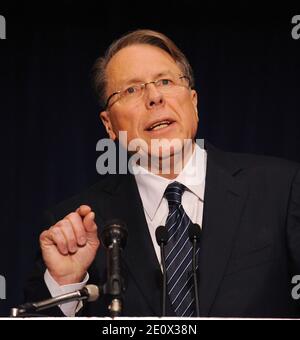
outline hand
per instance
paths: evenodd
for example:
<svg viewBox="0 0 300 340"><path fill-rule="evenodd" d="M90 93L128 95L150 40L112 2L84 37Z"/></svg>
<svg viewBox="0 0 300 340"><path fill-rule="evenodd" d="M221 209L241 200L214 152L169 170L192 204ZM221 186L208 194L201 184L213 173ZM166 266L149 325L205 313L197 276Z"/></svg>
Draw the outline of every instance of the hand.
<svg viewBox="0 0 300 340"><path fill-rule="evenodd" d="M84 278L89 267L93 261L100 243L97 233L97 226L94 220L95 216L90 207L86 205L81 205L76 211L71 213L58 222L40 235L40 244L43 258L49 272L58 284L63 285L81 282Z"/></svg>

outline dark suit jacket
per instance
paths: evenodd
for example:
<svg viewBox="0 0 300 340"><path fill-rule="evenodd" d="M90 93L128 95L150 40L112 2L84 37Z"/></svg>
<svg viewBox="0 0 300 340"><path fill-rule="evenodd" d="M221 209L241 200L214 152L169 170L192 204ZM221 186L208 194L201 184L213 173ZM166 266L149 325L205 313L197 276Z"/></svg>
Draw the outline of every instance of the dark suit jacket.
<svg viewBox="0 0 300 340"><path fill-rule="evenodd" d="M207 145L208 159L204 203L203 229L199 262L199 295L201 316L272 317L295 317L300 315L300 302L293 300L291 296L291 277L300 273L300 165L279 159L257 156L223 152ZM96 221L100 230L106 220L119 218L126 222L129 232L127 245L123 253L123 271L127 288L124 297L124 316L161 316L161 290L162 276L157 258L151 240L134 176L130 175L110 175L104 177L99 183L77 196L59 205L49 213L49 218L44 227L49 227L82 204L89 204L96 213ZM26 289L26 300L31 301L48 298L49 293L43 281L44 265L40 262ZM90 269L90 283L100 284L106 283L106 260L104 247L100 247L96 258ZM108 316L106 298L102 297L99 301L85 305L82 315ZM174 315L168 301L168 315ZM59 315L58 307L53 313Z"/></svg>

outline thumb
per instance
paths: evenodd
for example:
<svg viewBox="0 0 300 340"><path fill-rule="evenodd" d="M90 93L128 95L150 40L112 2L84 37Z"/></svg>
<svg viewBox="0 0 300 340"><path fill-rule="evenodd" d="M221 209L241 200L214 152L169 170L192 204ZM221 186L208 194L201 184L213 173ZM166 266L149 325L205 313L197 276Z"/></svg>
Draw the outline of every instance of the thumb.
<svg viewBox="0 0 300 340"><path fill-rule="evenodd" d="M95 213L91 211L85 216L83 220L83 224L85 228L86 232L87 242L93 242L97 241L98 242L97 226L95 222Z"/></svg>

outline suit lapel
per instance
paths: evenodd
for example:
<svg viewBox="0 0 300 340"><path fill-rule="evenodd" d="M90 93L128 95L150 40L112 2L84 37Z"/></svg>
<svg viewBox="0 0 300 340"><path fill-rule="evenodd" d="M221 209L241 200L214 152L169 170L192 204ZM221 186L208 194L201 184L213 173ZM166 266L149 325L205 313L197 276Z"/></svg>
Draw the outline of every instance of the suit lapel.
<svg viewBox="0 0 300 340"><path fill-rule="evenodd" d="M128 238L126 247L123 253L124 260L126 267L126 271L128 271L138 286L154 315L161 315L161 291L160 286L161 276L161 272L147 224L142 204L136 183L133 175L120 175L118 185L107 186L107 190L110 194L105 203L105 213L107 218L119 218L127 223L128 231ZM107 216L108 212L112 216Z"/></svg>
<svg viewBox="0 0 300 340"><path fill-rule="evenodd" d="M199 274L200 278L199 288L200 314L208 317L219 287L225 272L227 264L229 260L240 219L247 195L247 186L242 182L237 180L232 174L238 170L230 171L221 165L220 160L215 152L208 149L206 183L204 202L203 229L200 255L199 266Z"/></svg>

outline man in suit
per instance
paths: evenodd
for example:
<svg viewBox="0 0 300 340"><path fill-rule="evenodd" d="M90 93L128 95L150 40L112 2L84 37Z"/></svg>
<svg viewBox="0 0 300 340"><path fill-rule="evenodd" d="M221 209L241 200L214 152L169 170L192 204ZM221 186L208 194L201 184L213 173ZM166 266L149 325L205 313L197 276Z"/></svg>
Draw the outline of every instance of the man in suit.
<svg viewBox="0 0 300 340"><path fill-rule="evenodd" d="M119 131L126 131L128 138L126 148L134 139L142 140L139 150L140 160L133 167L139 173L107 175L96 185L77 196L59 205L48 213L47 229L40 236L42 259L35 274L28 284L26 298L32 301L79 289L87 283L104 284L107 276L105 251L99 241L99 234L106 220L119 218L127 224L129 235L127 245L123 253L123 270L126 287L123 312L124 316L161 316L162 278L159 248L155 239L155 229L160 225L165 225L169 234L166 257L168 286L167 315L195 316L195 293L191 272L191 245L186 234L190 224L197 223L202 231L201 243L197 251L197 268L199 288L199 312L200 316L291 317L299 316L299 304L291 296L291 278L300 272L300 166L291 162L270 158L221 152L208 144L203 149L194 142L198 123L197 99L191 67L182 52L165 36L157 32L146 30L139 30L128 34L112 44L104 57L95 63L95 86L103 107L100 116L110 138L118 142ZM87 304L68 303L52 313L59 315L108 315L108 300L103 296L98 302ZM152 140L172 141L168 146L170 165L166 172L162 166L166 150L152 148Z"/></svg>

